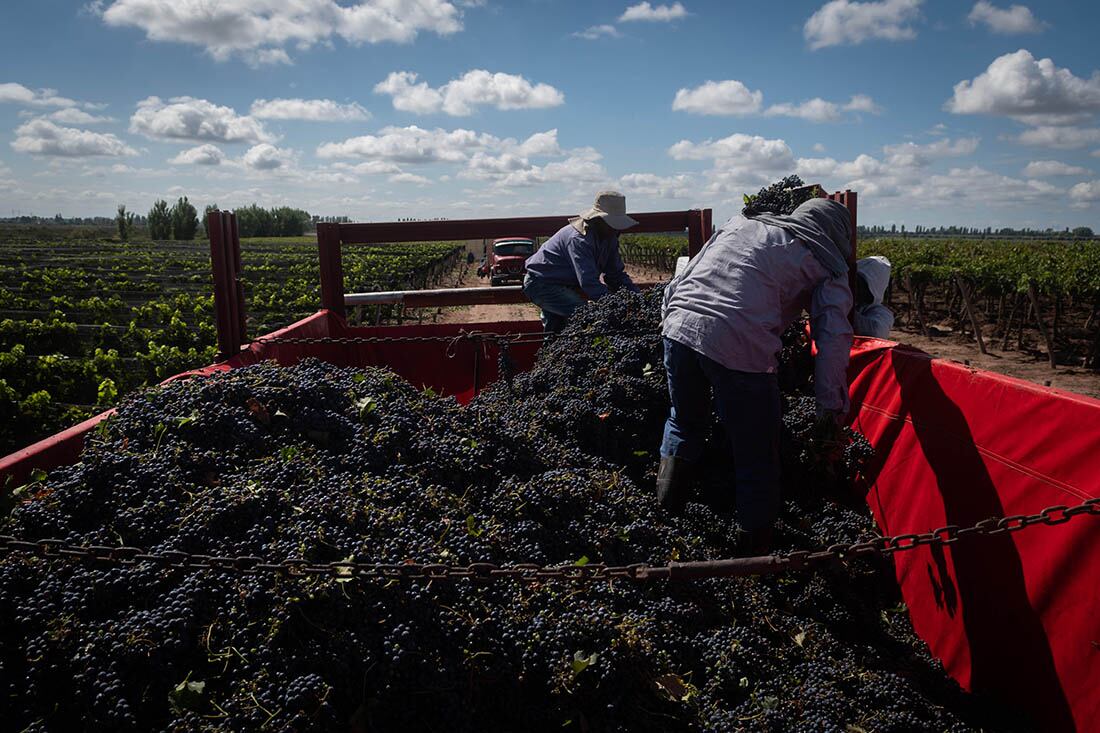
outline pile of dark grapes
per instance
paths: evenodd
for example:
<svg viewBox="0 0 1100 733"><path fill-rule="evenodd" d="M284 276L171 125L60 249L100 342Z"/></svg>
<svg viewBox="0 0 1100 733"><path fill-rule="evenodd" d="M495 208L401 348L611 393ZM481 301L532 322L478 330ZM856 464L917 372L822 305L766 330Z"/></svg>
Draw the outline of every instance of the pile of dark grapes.
<svg viewBox="0 0 1100 733"><path fill-rule="evenodd" d="M787 215L791 214L799 205L817 195L816 188L806 186L801 178L796 175L791 175L763 188L756 195L745 195L744 200L745 205L742 211L743 216L750 217L764 213Z"/></svg>
<svg viewBox="0 0 1100 733"><path fill-rule="evenodd" d="M291 577L43 559L14 554L0 558L0 686L4 729L34 731L112 730L209 731L551 731L964 731L1008 727L947 679L912 633L888 568L870 563L779 576L684 583L440 582ZM222 555L397 563L660 563L728 557L735 551L736 517L718 501L694 501L680 518L665 515L653 501L651 480L668 399L656 326L659 295L620 292L581 309L563 336L545 346L533 371L496 385L468 407L418 390L387 370L341 368L312 359L288 368L265 364L163 386L130 396L88 443L81 461L30 486L0 530L16 536ZM776 540L782 550L858 541L873 532L866 512L824 483L789 491ZM806 396L792 393L787 429L793 440L808 421ZM787 467L811 476L815 464L797 448ZM854 451L830 480L837 485L861 460Z"/></svg>

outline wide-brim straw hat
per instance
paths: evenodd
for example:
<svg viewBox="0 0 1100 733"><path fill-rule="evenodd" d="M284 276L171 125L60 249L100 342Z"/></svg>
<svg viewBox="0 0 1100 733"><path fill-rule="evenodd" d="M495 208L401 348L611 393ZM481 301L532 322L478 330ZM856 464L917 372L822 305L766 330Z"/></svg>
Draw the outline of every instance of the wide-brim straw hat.
<svg viewBox="0 0 1100 733"><path fill-rule="evenodd" d="M623 230L639 224L636 220L626 214L625 196L621 193L616 191L602 191L597 194L593 207L578 216L586 221L601 217L608 225L617 230Z"/></svg>

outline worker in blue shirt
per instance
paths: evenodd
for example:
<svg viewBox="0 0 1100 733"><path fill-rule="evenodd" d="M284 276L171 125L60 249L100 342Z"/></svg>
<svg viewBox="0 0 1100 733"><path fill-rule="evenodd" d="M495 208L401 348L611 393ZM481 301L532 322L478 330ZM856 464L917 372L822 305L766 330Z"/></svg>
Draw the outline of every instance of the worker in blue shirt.
<svg viewBox="0 0 1100 733"><path fill-rule="evenodd" d="M664 291L662 331L671 405L663 439L657 485L658 503L675 513L690 497L693 467L701 456L715 407L730 440L734 461L734 492L739 522L745 533L744 549L754 555L770 549L773 524L780 508L779 441L781 425L781 406L777 373L782 331L804 310L809 312L817 350L814 381L818 415L817 433L823 440L836 441L849 403L846 373L853 332L848 316L854 302L847 280L852 228L849 211L837 202L815 197L799 206L791 215L761 214L733 217L722 226Z"/></svg>
<svg viewBox="0 0 1100 733"><path fill-rule="evenodd" d="M626 212L625 197L619 192L603 191L597 194L593 207L572 220L543 244L539 250L526 261L526 275L522 286L526 296L541 309L541 319L545 330L550 333L560 332L577 307L587 299L596 300L608 293L623 288L636 292L638 288L626 272L619 251L619 232L637 224Z"/></svg>

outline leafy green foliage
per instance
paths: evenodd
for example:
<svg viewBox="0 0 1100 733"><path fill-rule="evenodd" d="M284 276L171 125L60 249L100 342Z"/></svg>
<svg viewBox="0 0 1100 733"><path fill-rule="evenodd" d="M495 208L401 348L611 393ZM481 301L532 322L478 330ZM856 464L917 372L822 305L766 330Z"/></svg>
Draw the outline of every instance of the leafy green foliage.
<svg viewBox="0 0 1100 733"><path fill-rule="evenodd" d="M893 263L893 278L919 285L949 283L957 272L967 279L978 292L990 295L1012 294L1026 291L1030 281L1044 294L1095 297L1100 295L1100 242L1077 242L1055 241L1019 242L998 240L897 239L875 239L860 241L859 256L880 255L887 257Z"/></svg>
<svg viewBox="0 0 1100 733"><path fill-rule="evenodd" d="M133 230L136 217L134 213L126 211L125 205L119 205L116 219L116 223L118 231L118 237L120 241L128 241Z"/></svg>
<svg viewBox="0 0 1100 733"><path fill-rule="evenodd" d="M236 210L239 232L241 237L302 236L311 222L311 218L307 211L286 207L265 209L253 204Z"/></svg>
<svg viewBox="0 0 1100 733"><path fill-rule="evenodd" d="M172 217L167 202L163 200L157 200L151 208L147 217L149 236L151 239L157 241L170 239L172 232Z"/></svg>
<svg viewBox="0 0 1100 733"><path fill-rule="evenodd" d="M623 234L620 238L620 253L625 263L669 271L674 271L676 258L688 255L688 241L686 236Z"/></svg>
<svg viewBox="0 0 1100 733"><path fill-rule="evenodd" d="M172 237L176 240L194 240L199 225L196 208L189 201L185 195L177 201L170 211L170 215L172 227Z"/></svg>
<svg viewBox="0 0 1100 733"><path fill-rule="evenodd" d="M0 456L100 412L134 389L213 362L216 349L208 246L203 242L179 241L27 241L14 239L0 242L0 312L9 318L0 318ZM242 241L249 334L259 335L315 312L319 302L319 278L314 237L288 239L255 239ZM344 256L346 287L359 291L432 287L449 272L459 248L449 242L351 248ZM151 227L162 227L159 216L171 217L166 203L159 201L151 215Z"/></svg>

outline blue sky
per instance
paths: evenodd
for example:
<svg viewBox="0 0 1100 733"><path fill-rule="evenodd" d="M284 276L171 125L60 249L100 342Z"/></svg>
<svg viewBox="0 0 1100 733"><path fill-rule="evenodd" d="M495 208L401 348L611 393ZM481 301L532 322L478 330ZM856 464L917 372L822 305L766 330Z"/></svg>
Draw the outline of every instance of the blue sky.
<svg viewBox="0 0 1100 733"><path fill-rule="evenodd" d="M11 0L4 7L0 41L0 213L110 215L119 202L144 213L155 199L188 195L197 205L291 204L322 215L345 214L361 220L567 213L583 208L600 187L620 188L633 211L713 207L719 219L738 211L741 195L793 171L828 188L861 191L861 223L1057 227L1100 224L1100 56L1094 48L1100 5L1094 2L942 2L930 0L751 2L574 2L567 0L112 0L82 2Z"/></svg>

